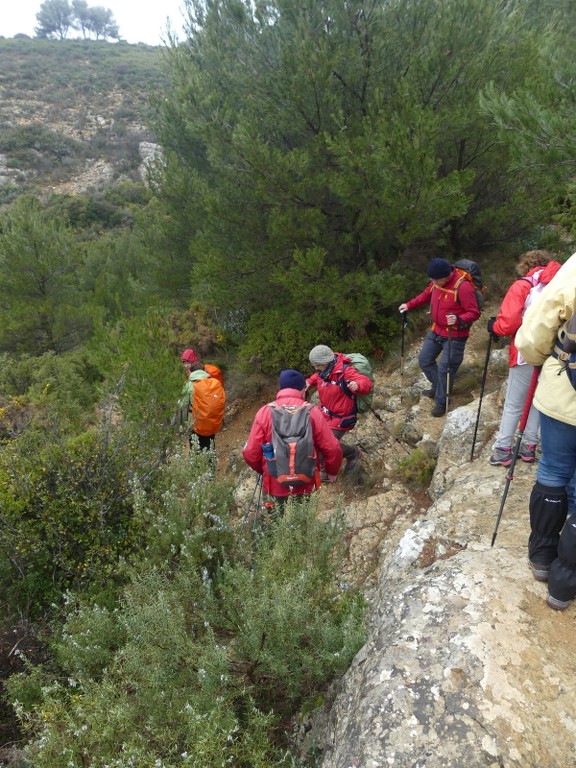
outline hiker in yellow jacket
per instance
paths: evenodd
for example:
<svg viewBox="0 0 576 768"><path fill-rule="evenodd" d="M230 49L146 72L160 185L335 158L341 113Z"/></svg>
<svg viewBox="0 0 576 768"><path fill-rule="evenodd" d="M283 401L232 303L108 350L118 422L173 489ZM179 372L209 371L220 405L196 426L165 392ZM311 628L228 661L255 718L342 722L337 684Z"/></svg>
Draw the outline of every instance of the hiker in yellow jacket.
<svg viewBox="0 0 576 768"><path fill-rule="evenodd" d="M521 326L516 335L516 346L528 363L542 368L533 403L541 415L541 445L542 453L529 503L531 532L529 539L529 560L533 575L537 580L548 581L547 604L553 609L564 610L576 596L576 515L568 513L574 512L574 477L576 470L576 391L569 377L566 359L571 346L576 349L576 253L561 268L526 312Z"/></svg>

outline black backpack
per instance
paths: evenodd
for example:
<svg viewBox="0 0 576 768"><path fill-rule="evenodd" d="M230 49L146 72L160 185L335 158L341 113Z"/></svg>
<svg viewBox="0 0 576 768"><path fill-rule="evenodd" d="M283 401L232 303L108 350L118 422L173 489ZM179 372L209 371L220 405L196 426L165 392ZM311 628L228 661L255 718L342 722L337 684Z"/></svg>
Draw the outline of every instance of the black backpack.
<svg viewBox="0 0 576 768"><path fill-rule="evenodd" d="M317 466L310 415L311 405L307 403L300 406L281 406L273 402L270 406L272 421L272 438L273 456L265 455L269 474L277 480L282 486L296 486L308 484L314 481Z"/></svg>
<svg viewBox="0 0 576 768"><path fill-rule="evenodd" d="M558 334L558 340L551 354L564 364L567 375L572 386L576 391L576 312L569 321L563 325Z"/></svg>
<svg viewBox="0 0 576 768"><path fill-rule="evenodd" d="M474 288L479 310L483 308L485 300L486 289L483 283L481 269L478 263L469 259L461 259L452 265L456 270L460 276L455 288L456 292L463 279L468 280Z"/></svg>

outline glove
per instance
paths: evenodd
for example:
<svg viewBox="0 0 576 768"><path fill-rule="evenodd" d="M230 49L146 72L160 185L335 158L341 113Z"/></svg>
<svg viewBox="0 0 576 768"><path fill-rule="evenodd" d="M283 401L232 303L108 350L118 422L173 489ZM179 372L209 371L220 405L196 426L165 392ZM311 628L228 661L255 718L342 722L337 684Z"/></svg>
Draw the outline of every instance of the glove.
<svg viewBox="0 0 576 768"><path fill-rule="evenodd" d="M497 342L498 341L502 338L493 332L493 327L496 320L496 317L490 317L487 323L487 330L491 336L493 341Z"/></svg>

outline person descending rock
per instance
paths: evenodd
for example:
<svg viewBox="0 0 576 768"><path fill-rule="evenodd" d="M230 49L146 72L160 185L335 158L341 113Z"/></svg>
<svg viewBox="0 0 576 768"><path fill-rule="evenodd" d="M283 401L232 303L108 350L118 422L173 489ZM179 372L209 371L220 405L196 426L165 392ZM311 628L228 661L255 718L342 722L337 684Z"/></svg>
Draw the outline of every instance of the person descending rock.
<svg viewBox="0 0 576 768"><path fill-rule="evenodd" d="M576 515L567 513L574 508L574 477L576 469L576 387L571 378L575 369L568 366L573 361L576 345L576 253L561 268L526 312L515 339L517 349L530 365L543 366L534 398L534 405L540 411L541 456L529 502L530 523L531 531L528 544L529 561L533 575L538 581L548 581L547 604L553 609L564 610L576 596Z"/></svg>
<svg viewBox="0 0 576 768"><path fill-rule="evenodd" d="M353 429L357 422L357 409L356 396L369 394L374 384L369 377L359 372L351 363L351 359L341 353L335 353L329 346L321 344L314 347L309 354L309 359L316 372L306 380L308 390L316 388L317 390L323 415L334 435L341 443L343 454L346 461L345 472L352 470L361 458L361 450L359 446L351 446L341 439Z"/></svg>
<svg viewBox="0 0 576 768"><path fill-rule="evenodd" d="M398 309L402 313L429 305L432 318L431 330L427 333L419 357L419 366L431 384L431 388L423 393L436 401L431 415L442 417L446 411L448 374L451 387L464 356L465 346L469 335L471 326L480 316L480 312L473 285L465 279L443 258L434 258L429 263L427 272L430 282L424 291L414 298L401 304Z"/></svg>
<svg viewBox="0 0 576 768"><path fill-rule="evenodd" d="M510 336L509 353L509 372L504 405L498 433L492 448L493 452L489 460L490 465L508 467L512 461L512 449L518 424L523 411L534 367L526 362L517 349L515 343L515 336L527 308L561 267L560 263L553 260L553 254L544 250L530 250L520 256L516 269L518 277L509 288L503 300L497 315L488 319L487 330L496 341L503 336ZM535 461L539 432L540 419L539 412L535 407L531 407L525 428L518 456L522 461L530 463Z"/></svg>
<svg viewBox="0 0 576 768"><path fill-rule="evenodd" d="M320 484L320 458L323 458L327 482L335 482L342 463L342 449L328 426L319 407L305 402L306 382L303 374L293 369L281 371L279 379L279 390L274 401L262 406L256 413L247 442L243 450L243 458L250 467L263 476L262 491L282 505L290 495L299 496L312 493Z"/></svg>
<svg viewBox="0 0 576 768"><path fill-rule="evenodd" d="M187 380L183 388L181 397L178 403L179 412L188 414L190 431L189 440L191 448L197 442L201 450L215 450L215 434L220 430L223 421L226 399L224 388L222 382L222 374L219 368L209 365L204 366L194 349L187 348L180 357L187 373Z"/></svg>

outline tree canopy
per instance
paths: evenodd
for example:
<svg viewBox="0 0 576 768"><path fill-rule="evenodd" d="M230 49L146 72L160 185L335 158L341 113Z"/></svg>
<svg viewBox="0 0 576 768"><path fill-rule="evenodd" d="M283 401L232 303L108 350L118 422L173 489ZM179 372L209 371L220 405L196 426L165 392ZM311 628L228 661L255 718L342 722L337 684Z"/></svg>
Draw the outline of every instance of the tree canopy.
<svg viewBox="0 0 576 768"><path fill-rule="evenodd" d="M72 0L72 5L66 0L44 0L36 17L38 24L35 30L38 37L63 39L67 37L68 31L73 28L81 31L84 38L92 36L96 39L120 39L119 30L111 11L101 6L90 7L85 0Z"/></svg>
<svg viewBox="0 0 576 768"><path fill-rule="evenodd" d="M278 0L254 5L246 0L190 1L190 39L171 50L172 87L160 104L160 132L168 156L163 189L175 218L186 223L194 299L204 297L226 310L242 310L251 315L272 310L297 313L332 337L362 334L368 320L380 317L391 275L404 271L406 255L416 248L449 256L524 234L549 215L550 183L544 172L518 173L506 142L495 128L491 113L480 107L480 97L489 82L506 94L540 81L542 25L530 15L530 3L493 0L394 0L378 3L305 0L299 4ZM352 316L339 292L348 277L362 311ZM361 275L369 275L375 296L365 292ZM317 309L334 297L329 318ZM299 288L314 281L318 288L313 292ZM395 293L404 284L399 276Z"/></svg>

